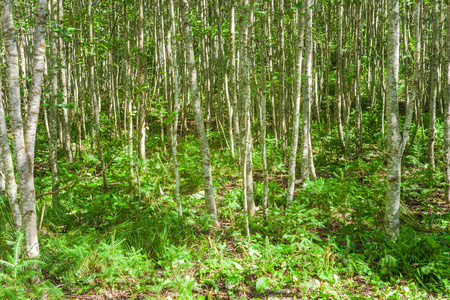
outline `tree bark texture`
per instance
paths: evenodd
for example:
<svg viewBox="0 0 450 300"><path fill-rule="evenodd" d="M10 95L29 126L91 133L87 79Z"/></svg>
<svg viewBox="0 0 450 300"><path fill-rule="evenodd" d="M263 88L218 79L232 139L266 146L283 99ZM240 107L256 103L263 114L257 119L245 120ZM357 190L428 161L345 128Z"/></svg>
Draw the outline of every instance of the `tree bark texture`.
<svg viewBox="0 0 450 300"><path fill-rule="evenodd" d="M294 194L295 182L296 161L299 135L299 126L300 112L301 102L302 84L303 80L301 75L298 75L297 86L296 99L294 104L293 123L292 129L291 148L289 160L288 178L287 197L286 202L289 207L292 203ZM298 20L299 24L299 30L298 28L299 36L298 41L299 43L297 51L297 74L302 74L303 59L304 37L304 8L305 4L299 12Z"/></svg>
<svg viewBox="0 0 450 300"><path fill-rule="evenodd" d="M444 163L446 179L445 192L445 201L450 204L450 4L448 4L447 9L447 18L446 47L446 58L445 62L446 78L444 85L446 90L445 107L444 124L445 122L444 142L445 159Z"/></svg>
<svg viewBox="0 0 450 300"><path fill-rule="evenodd" d="M33 258L39 256L39 248L36 219L36 203L34 181L34 149L36 137L36 133L40 104L42 88L41 88L45 65L44 62L46 45L45 40L45 29L47 13L47 0L38 0L35 12L34 46L31 84L26 118L24 123L22 117L19 75L18 52L16 42L16 31L13 23L12 8L12 0L4 0L2 10L2 29L5 41L8 89L9 109L11 124L11 130L13 137L12 141L15 161L19 184L20 202L22 216L22 220L25 233L25 241L28 257Z"/></svg>
<svg viewBox="0 0 450 300"><path fill-rule="evenodd" d="M192 99L198 136L200 144L202 160L202 169L204 184L205 197L208 213L216 219L217 212L212 181L210 155L206 131L203 119L201 100L198 89L197 78L197 72L195 64L195 58L194 53L192 32L190 28L189 11L189 5L187 0L180 0L180 12L182 16L185 46L187 53L187 64L191 98Z"/></svg>

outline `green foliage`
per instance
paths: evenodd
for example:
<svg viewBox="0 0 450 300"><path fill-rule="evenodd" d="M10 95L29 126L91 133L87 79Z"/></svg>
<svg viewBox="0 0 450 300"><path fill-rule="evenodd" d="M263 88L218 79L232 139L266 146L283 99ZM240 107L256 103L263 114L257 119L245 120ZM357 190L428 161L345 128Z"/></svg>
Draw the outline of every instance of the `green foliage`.
<svg viewBox="0 0 450 300"><path fill-rule="evenodd" d="M33 281L37 281L40 275L39 270L43 264L42 261L34 259L23 259L24 254L23 252L22 245L24 238L23 234L19 232L16 240L6 242L12 249L12 254L8 251L6 260L0 260L0 297L3 299L26 299L32 297L37 297L41 299L45 296L51 295L52 299L62 299L62 295L61 291L48 281L44 281L37 284L33 284Z"/></svg>
<svg viewBox="0 0 450 300"><path fill-rule="evenodd" d="M141 249L137 250L133 247L126 245L125 239L117 239L115 229L108 238L98 241L92 236L88 237L84 236L76 236L57 239L46 239L45 248L50 250L47 250L44 255L45 259L49 261L58 261L62 263L58 264L50 264L46 272L54 279L62 282L68 287L75 285L84 287L77 292L82 292L95 287L97 282L115 289L127 286L129 282L144 277L151 267L151 263Z"/></svg>

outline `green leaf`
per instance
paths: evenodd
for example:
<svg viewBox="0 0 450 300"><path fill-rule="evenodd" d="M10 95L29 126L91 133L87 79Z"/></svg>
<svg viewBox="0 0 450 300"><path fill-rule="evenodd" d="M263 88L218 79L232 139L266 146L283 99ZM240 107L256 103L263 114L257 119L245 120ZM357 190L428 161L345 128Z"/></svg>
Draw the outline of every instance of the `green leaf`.
<svg viewBox="0 0 450 300"><path fill-rule="evenodd" d="M345 235L349 235L353 234L354 230L355 230L355 226L353 224L350 224L342 226L342 231Z"/></svg>
<svg viewBox="0 0 450 300"><path fill-rule="evenodd" d="M203 282L203 284L209 285L213 287L214 287L214 291L217 292L219 291L219 289L217 285L213 279L204 279Z"/></svg>
<svg viewBox="0 0 450 300"><path fill-rule="evenodd" d="M264 289L269 287L270 285L270 280L265 277L261 277L257 280L256 285L256 291L259 293L264 292Z"/></svg>

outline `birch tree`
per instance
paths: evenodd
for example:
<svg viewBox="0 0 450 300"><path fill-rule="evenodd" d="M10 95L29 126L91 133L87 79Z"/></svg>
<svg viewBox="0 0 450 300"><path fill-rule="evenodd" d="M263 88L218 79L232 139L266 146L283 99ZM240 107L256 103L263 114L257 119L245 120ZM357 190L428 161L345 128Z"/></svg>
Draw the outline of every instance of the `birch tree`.
<svg viewBox="0 0 450 300"><path fill-rule="evenodd" d="M20 204L18 196L18 189L14 173L14 167L10 148L6 122L5 110L3 104L3 95L1 83L0 79L0 162L1 160L0 170L4 174L0 175L0 176L4 177L5 186L6 190L6 194L8 198L11 210L15 228L18 230L22 225L22 217L20 209Z"/></svg>
<svg viewBox="0 0 450 300"><path fill-rule="evenodd" d="M260 121L261 127L261 152L263 167L263 197L262 201L263 211L264 214L267 218L268 212L268 195L269 191L268 184L268 166L267 161L266 138L267 130L266 113L267 115L266 108L267 97L266 94L266 71L265 56L264 45L265 47L263 36L264 30L264 26L263 21L265 21L264 14L259 23L260 23L258 35L260 50L259 48L261 75L261 117Z"/></svg>
<svg viewBox="0 0 450 300"><path fill-rule="evenodd" d="M299 27L299 43L297 51L297 74L299 74L297 82L297 86L296 99L294 104L293 125L291 143L291 149L289 161L288 179L287 196L286 202L288 206L292 204L293 199L295 183L295 177L296 165L297 151L299 135L299 125L301 102L302 80L302 76L299 75L302 74L303 59L304 37L304 12L302 4L302 9L299 13L298 19Z"/></svg>
<svg viewBox="0 0 450 300"><path fill-rule="evenodd" d="M401 166L402 158L404 150L409 138L409 131L411 122L413 105L411 100L407 108L407 114L405 122L401 131L400 125L398 100L399 62L399 0L388 0L388 26L387 49L387 62L386 66L387 74L386 99L386 117L387 125L386 129L387 137L387 165L386 188L386 203L384 224L387 236L393 240L397 239L399 234L400 224L399 214L400 202Z"/></svg>
<svg viewBox="0 0 450 300"><path fill-rule="evenodd" d="M305 56L303 72L304 77L303 88L302 126L302 165L301 169L303 183L310 179L316 179L315 171L312 152L311 141L311 131L310 127L311 103L313 99L312 93L313 79L313 67L312 63L313 53L312 27L313 9L314 0L307 0L305 10Z"/></svg>
<svg viewBox="0 0 450 300"><path fill-rule="evenodd" d="M445 158L444 162L446 179L445 192L445 201L450 204L450 2L447 6L447 18L446 22L447 26L446 31L446 58L445 62L446 78L444 85L446 90L445 107L445 113L444 117L445 129L444 143L445 153Z"/></svg>
<svg viewBox="0 0 450 300"><path fill-rule="evenodd" d="M174 10L174 4L173 0L170 0L170 12L171 26L169 31L167 40L168 40L167 46L168 48L168 56L171 67L172 79L174 88L173 97L172 111L173 115L173 122L171 125L171 151L173 162L174 167L175 185L175 195L176 201L178 205L178 214L182 217L182 205L180 197L180 185L178 164L177 155L177 139L179 103L180 94L179 75L178 67L177 54L176 25L176 20Z"/></svg>
<svg viewBox="0 0 450 300"><path fill-rule="evenodd" d="M14 24L12 10L12 0L4 0L2 3L2 11L1 20L6 52L7 78L8 85L7 88L9 104L9 114L11 122L12 142L14 154L14 159L19 182L20 206L25 234L26 253L29 258L36 258L39 254L39 248L36 219L36 199L34 181L34 152L38 119L41 97L43 76L45 67L44 63L46 46L45 39L45 29L47 14L47 0L38 0L35 12L35 24L33 40L34 44L31 85L29 94L27 114L25 120L22 119L21 99L19 74L18 51L16 41L16 31Z"/></svg>
<svg viewBox="0 0 450 300"><path fill-rule="evenodd" d="M216 219L217 212L212 181L210 155L206 132L205 126L203 121L202 104L198 89L197 76L197 72L195 64L195 57L194 52L193 39L189 17L189 4L187 0L180 0L180 9L183 25L183 33L185 46L187 53L187 65L191 99L192 99L198 136L200 144L202 160L202 169L204 184L205 197L208 213Z"/></svg>
<svg viewBox="0 0 450 300"><path fill-rule="evenodd" d="M439 14L439 1L435 1L433 8L432 19L433 17L433 34L432 45L431 47L433 51L431 59L431 93L429 101L429 115L430 113L429 122L428 145L428 160L432 169L434 169L435 165L435 157L434 150L436 131L436 105L438 94L439 68L439 31L440 27L439 22L440 15Z"/></svg>
<svg viewBox="0 0 450 300"><path fill-rule="evenodd" d="M242 171L242 173L246 177L243 181L246 186L244 187L245 193L246 205L248 213L252 216L256 211L256 207L254 201L253 176L252 172L253 168L252 157L252 144L251 129L247 128L252 124L247 120L247 116L251 114L251 104L250 67L250 59L249 55L250 49L250 28L252 25L252 3L247 0L242 0L240 3L241 11L239 15L239 32L240 36L239 43L239 103L240 137L240 150L242 166L247 169ZM245 10L246 7L250 7L250 11Z"/></svg>

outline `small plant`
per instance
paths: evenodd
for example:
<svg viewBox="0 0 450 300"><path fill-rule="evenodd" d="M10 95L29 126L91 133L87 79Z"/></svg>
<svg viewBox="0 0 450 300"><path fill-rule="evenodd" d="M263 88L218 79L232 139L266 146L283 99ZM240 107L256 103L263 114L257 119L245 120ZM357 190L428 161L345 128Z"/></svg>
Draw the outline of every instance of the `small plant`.
<svg viewBox="0 0 450 300"><path fill-rule="evenodd" d="M41 261L33 259L27 260L22 260L21 257L23 255L22 246L24 236L20 232L16 240L6 242L12 247L13 251L12 255L8 253L7 256L7 260L0 260L0 266L4 267L0 269L0 299L29 299L31 295L42 299L43 295L51 294L53 299L61 298L62 294L58 289L48 282L43 282L36 285L32 285L31 282L38 278L40 274L36 267L43 264Z"/></svg>

